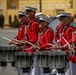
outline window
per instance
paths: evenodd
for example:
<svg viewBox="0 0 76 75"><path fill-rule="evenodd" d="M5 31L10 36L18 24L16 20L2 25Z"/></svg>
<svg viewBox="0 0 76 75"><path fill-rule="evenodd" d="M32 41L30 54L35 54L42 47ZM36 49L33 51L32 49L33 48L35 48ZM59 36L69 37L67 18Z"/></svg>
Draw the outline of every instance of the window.
<svg viewBox="0 0 76 75"><path fill-rule="evenodd" d="M32 7L35 7L35 5L36 4L32 3Z"/></svg>
<svg viewBox="0 0 76 75"><path fill-rule="evenodd" d="M68 8L72 8L72 5L70 1L68 4Z"/></svg>
<svg viewBox="0 0 76 75"><path fill-rule="evenodd" d="M65 4L63 2L62 4L62 9L64 9L65 8Z"/></svg>
<svg viewBox="0 0 76 75"><path fill-rule="evenodd" d="M17 6L14 2L12 5L11 3L11 7L12 9L16 9L17 7Z"/></svg>
<svg viewBox="0 0 76 75"><path fill-rule="evenodd" d="M44 2L43 6L45 10L46 8L46 4Z"/></svg>
<svg viewBox="0 0 76 75"><path fill-rule="evenodd" d="M52 7L52 4L49 4L49 9L53 8Z"/></svg>
<svg viewBox="0 0 76 75"><path fill-rule="evenodd" d="M58 3L56 3L56 8L58 8Z"/></svg>
<svg viewBox="0 0 76 75"><path fill-rule="evenodd" d="M24 9L23 4L20 4L20 8L21 10Z"/></svg>
<svg viewBox="0 0 76 75"><path fill-rule="evenodd" d="M38 9L40 9L40 4L38 4Z"/></svg>

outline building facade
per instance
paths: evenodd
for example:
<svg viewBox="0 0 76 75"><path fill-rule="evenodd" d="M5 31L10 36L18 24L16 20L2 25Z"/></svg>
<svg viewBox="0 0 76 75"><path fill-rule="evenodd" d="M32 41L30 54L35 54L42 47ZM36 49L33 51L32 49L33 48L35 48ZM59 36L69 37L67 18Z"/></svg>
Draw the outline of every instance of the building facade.
<svg viewBox="0 0 76 75"><path fill-rule="evenodd" d="M45 12L43 13L47 16L51 16L50 15L54 16L60 13L61 12L68 12L72 14L70 15L74 15L76 12L76 5L75 7L76 3L75 5L76 1L76 0L0 0L0 14L4 15L5 19L5 26L8 25L9 25L9 17L11 14L12 20L13 22L14 20L14 16L17 15L18 15L18 10L20 10L25 11L26 7L25 9L26 5L32 6L38 8L37 12L41 12L39 11Z"/></svg>

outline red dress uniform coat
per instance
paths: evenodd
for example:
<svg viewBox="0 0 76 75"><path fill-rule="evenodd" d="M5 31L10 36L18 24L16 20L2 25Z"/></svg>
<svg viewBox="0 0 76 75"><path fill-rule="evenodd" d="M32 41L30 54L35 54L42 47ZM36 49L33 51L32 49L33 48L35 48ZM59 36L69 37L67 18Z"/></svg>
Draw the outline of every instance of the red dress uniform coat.
<svg viewBox="0 0 76 75"><path fill-rule="evenodd" d="M51 43L52 45L54 33L52 29L48 27L46 29L45 27L43 32L41 32L40 37L40 49L44 51L44 49L49 47L50 46L46 43Z"/></svg>
<svg viewBox="0 0 76 75"><path fill-rule="evenodd" d="M25 29L25 25L20 25L18 29L17 40L24 40L25 36L24 38Z"/></svg>
<svg viewBox="0 0 76 75"><path fill-rule="evenodd" d="M24 40L25 38L25 25L20 25L18 28L17 36L13 39L16 39L20 41ZM26 47L19 44L16 44L18 49L21 50L22 50Z"/></svg>
<svg viewBox="0 0 76 75"><path fill-rule="evenodd" d="M74 32L74 30L70 25L70 24L65 25L67 26L61 26L61 27L58 32L59 39L62 47L63 46L67 43L64 41L66 40L70 45L72 42L72 32ZM68 49L69 48L65 48L61 50L67 51ZM65 40L63 38L61 37L64 37L66 39ZM61 35L61 36L60 37L60 35Z"/></svg>
<svg viewBox="0 0 76 75"><path fill-rule="evenodd" d="M74 30L69 24L64 27L62 26L59 31L58 34L59 37L61 33L62 36L61 37L61 44L63 47L66 43L62 37L64 37L69 44L73 43L72 42L72 32L74 32Z"/></svg>
<svg viewBox="0 0 76 75"><path fill-rule="evenodd" d="M28 41L33 44L35 44L38 40L38 34L39 28L39 24L36 19L37 18L32 18L28 21L27 30L27 34L26 32L27 37L27 41ZM36 50L32 50L28 49L32 46L28 44L27 43L25 52L34 52Z"/></svg>
<svg viewBox="0 0 76 75"><path fill-rule="evenodd" d="M68 25L67 25L64 27L62 26L59 31L58 33L58 37L61 33L62 36L58 38L61 38L61 46L64 46L66 43L64 39L61 37L64 37L69 44L72 44L72 32L74 32L74 30L70 25L69 23ZM68 58L70 62L71 60L72 62L72 57L74 56L72 56ZM66 51L69 49L67 48L62 49L65 51Z"/></svg>

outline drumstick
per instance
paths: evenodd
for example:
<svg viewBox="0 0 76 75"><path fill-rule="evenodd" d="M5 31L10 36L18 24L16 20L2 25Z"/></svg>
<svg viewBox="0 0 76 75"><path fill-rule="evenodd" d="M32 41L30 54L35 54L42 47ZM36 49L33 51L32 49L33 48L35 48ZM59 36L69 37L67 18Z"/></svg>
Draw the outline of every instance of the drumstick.
<svg viewBox="0 0 76 75"><path fill-rule="evenodd" d="M13 41L10 39L5 37L1 37L9 41ZM29 43L31 42L26 41L28 44L33 45L35 44ZM19 40L13 39L14 41L19 42Z"/></svg>
<svg viewBox="0 0 76 75"><path fill-rule="evenodd" d="M70 45L64 37L62 37L67 44L69 47Z"/></svg>
<svg viewBox="0 0 76 75"><path fill-rule="evenodd" d="M1 37L4 39L9 40L7 41L12 41L12 40L5 37Z"/></svg>
<svg viewBox="0 0 76 75"><path fill-rule="evenodd" d="M53 44L47 43L49 45L54 47L54 45ZM56 51L55 49L54 51ZM52 49L53 49L53 48L52 47Z"/></svg>
<svg viewBox="0 0 76 75"><path fill-rule="evenodd" d="M5 37L1 37L9 41L12 41L11 39ZM15 39L12 40L14 41L19 42L19 41Z"/></svg>
<svg viewBox="0 0 76 75"><path fill-rule="evenodd" d="M33 46L35 44L33 44L28 41L24 41L27 43ZM14 41L19 42L18 40L14 39Z"/></svg>
<svg viewBox="0 0 76 75"><path fill-rule="evenodd" d="M34 44L33 44L28 41L25 42L29 44L32 46L34 46ZM37 45L36 47L39 49L40 49Z"/></svg>
<svg viewBox="0 0 76 75"><path fill-rule="evenodd" d="M32 46L33 46L35 45L28 41L24 41L27 43L31 45ZM19 40L15 39L14 40L14 41L19 42ZM39 49L40 49L37 45L36 47Z"/></svg>
<svg viewBox="0 0 76 75"><path fill-rule="evenodd" d="M53 46L55 45L48 43L47 42L48 45Z"/></svg>
<svg viewBox="0 0 76 75"><path fill-rule="evenodd" d="M15 42L20 42L18 40L14 39L12 40L8 38L4 37L1 37L4 39L10 41L14 41L13 44L15 44Z"/></svg>
<svg viewBox="0 0 76 75"><path fill-rule="evenodd" d="M64 37L62 37L69 47L70 47L70 45ZM72 50L74 52L75 52L73 48Z"/></svg>
<svg viewBox="0 0 76 75"><path fill-rule="evenodd" d="M11 39L5 37L1 37L9 41L13 41ZM28 41L25 41L32 46L34 46L34 44L33 44ZM13 39L14 41L19 42L21 42L19 40L15 39ZM39 49L41 49L37 46L35 46Z"/></svg>
<svg viewBox="0 0 76 75"><path fill-rule="evenodd" d="M5 37L1 37L4 39L10 41L12 41L11 39ZM12 44L16 45L15 41L12 42L14 43ZM16 42L18 42L17 40Z"/></svg>
<svg viewBox="0 0 76 75"><path fill-rule="evenodd" d="M33 44L28 41L24 41L27 43L33 46L35 44ZM13 39L14 41L19 42L19 40L15 39Z"/></svg>
<svg viewBox="0 0 76 75"><path fill-rule="evenodd" d="M19 40L15 39L13 39L13 41L17 42L21 42Z"/></svg>

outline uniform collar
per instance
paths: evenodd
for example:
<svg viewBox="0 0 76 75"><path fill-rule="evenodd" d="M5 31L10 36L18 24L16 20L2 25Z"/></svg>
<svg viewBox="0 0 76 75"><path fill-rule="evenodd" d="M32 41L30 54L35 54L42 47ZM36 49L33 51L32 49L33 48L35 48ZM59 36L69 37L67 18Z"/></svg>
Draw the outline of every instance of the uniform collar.
<svg viewBox="0 0 76 75"><path fill-rule="evenodd" d="M20 31L26 26L21 24L18 28Z"/></svg>
<svg viewBox="0 0 76 75"><path fill-rule="evenodd" d="M31 18L28 20L27 27L30 27L30 23L34 20L38 20L34 17L32 18Z"/></svg>
<svg viewBox="0 0 76 75"><path fill-rule="evenodd" d="M37 18L33 17L29 19L28 22L32 21L33 20L37 20L35 19Z"/></svg>
<svg viewBox="0 0 76 75"><path fill-rule="evenodd" d="M48 26L46 26L45 28L44 26L44 29L41 29L43 30L39 33L43 34L48 28Z"/></svg>

